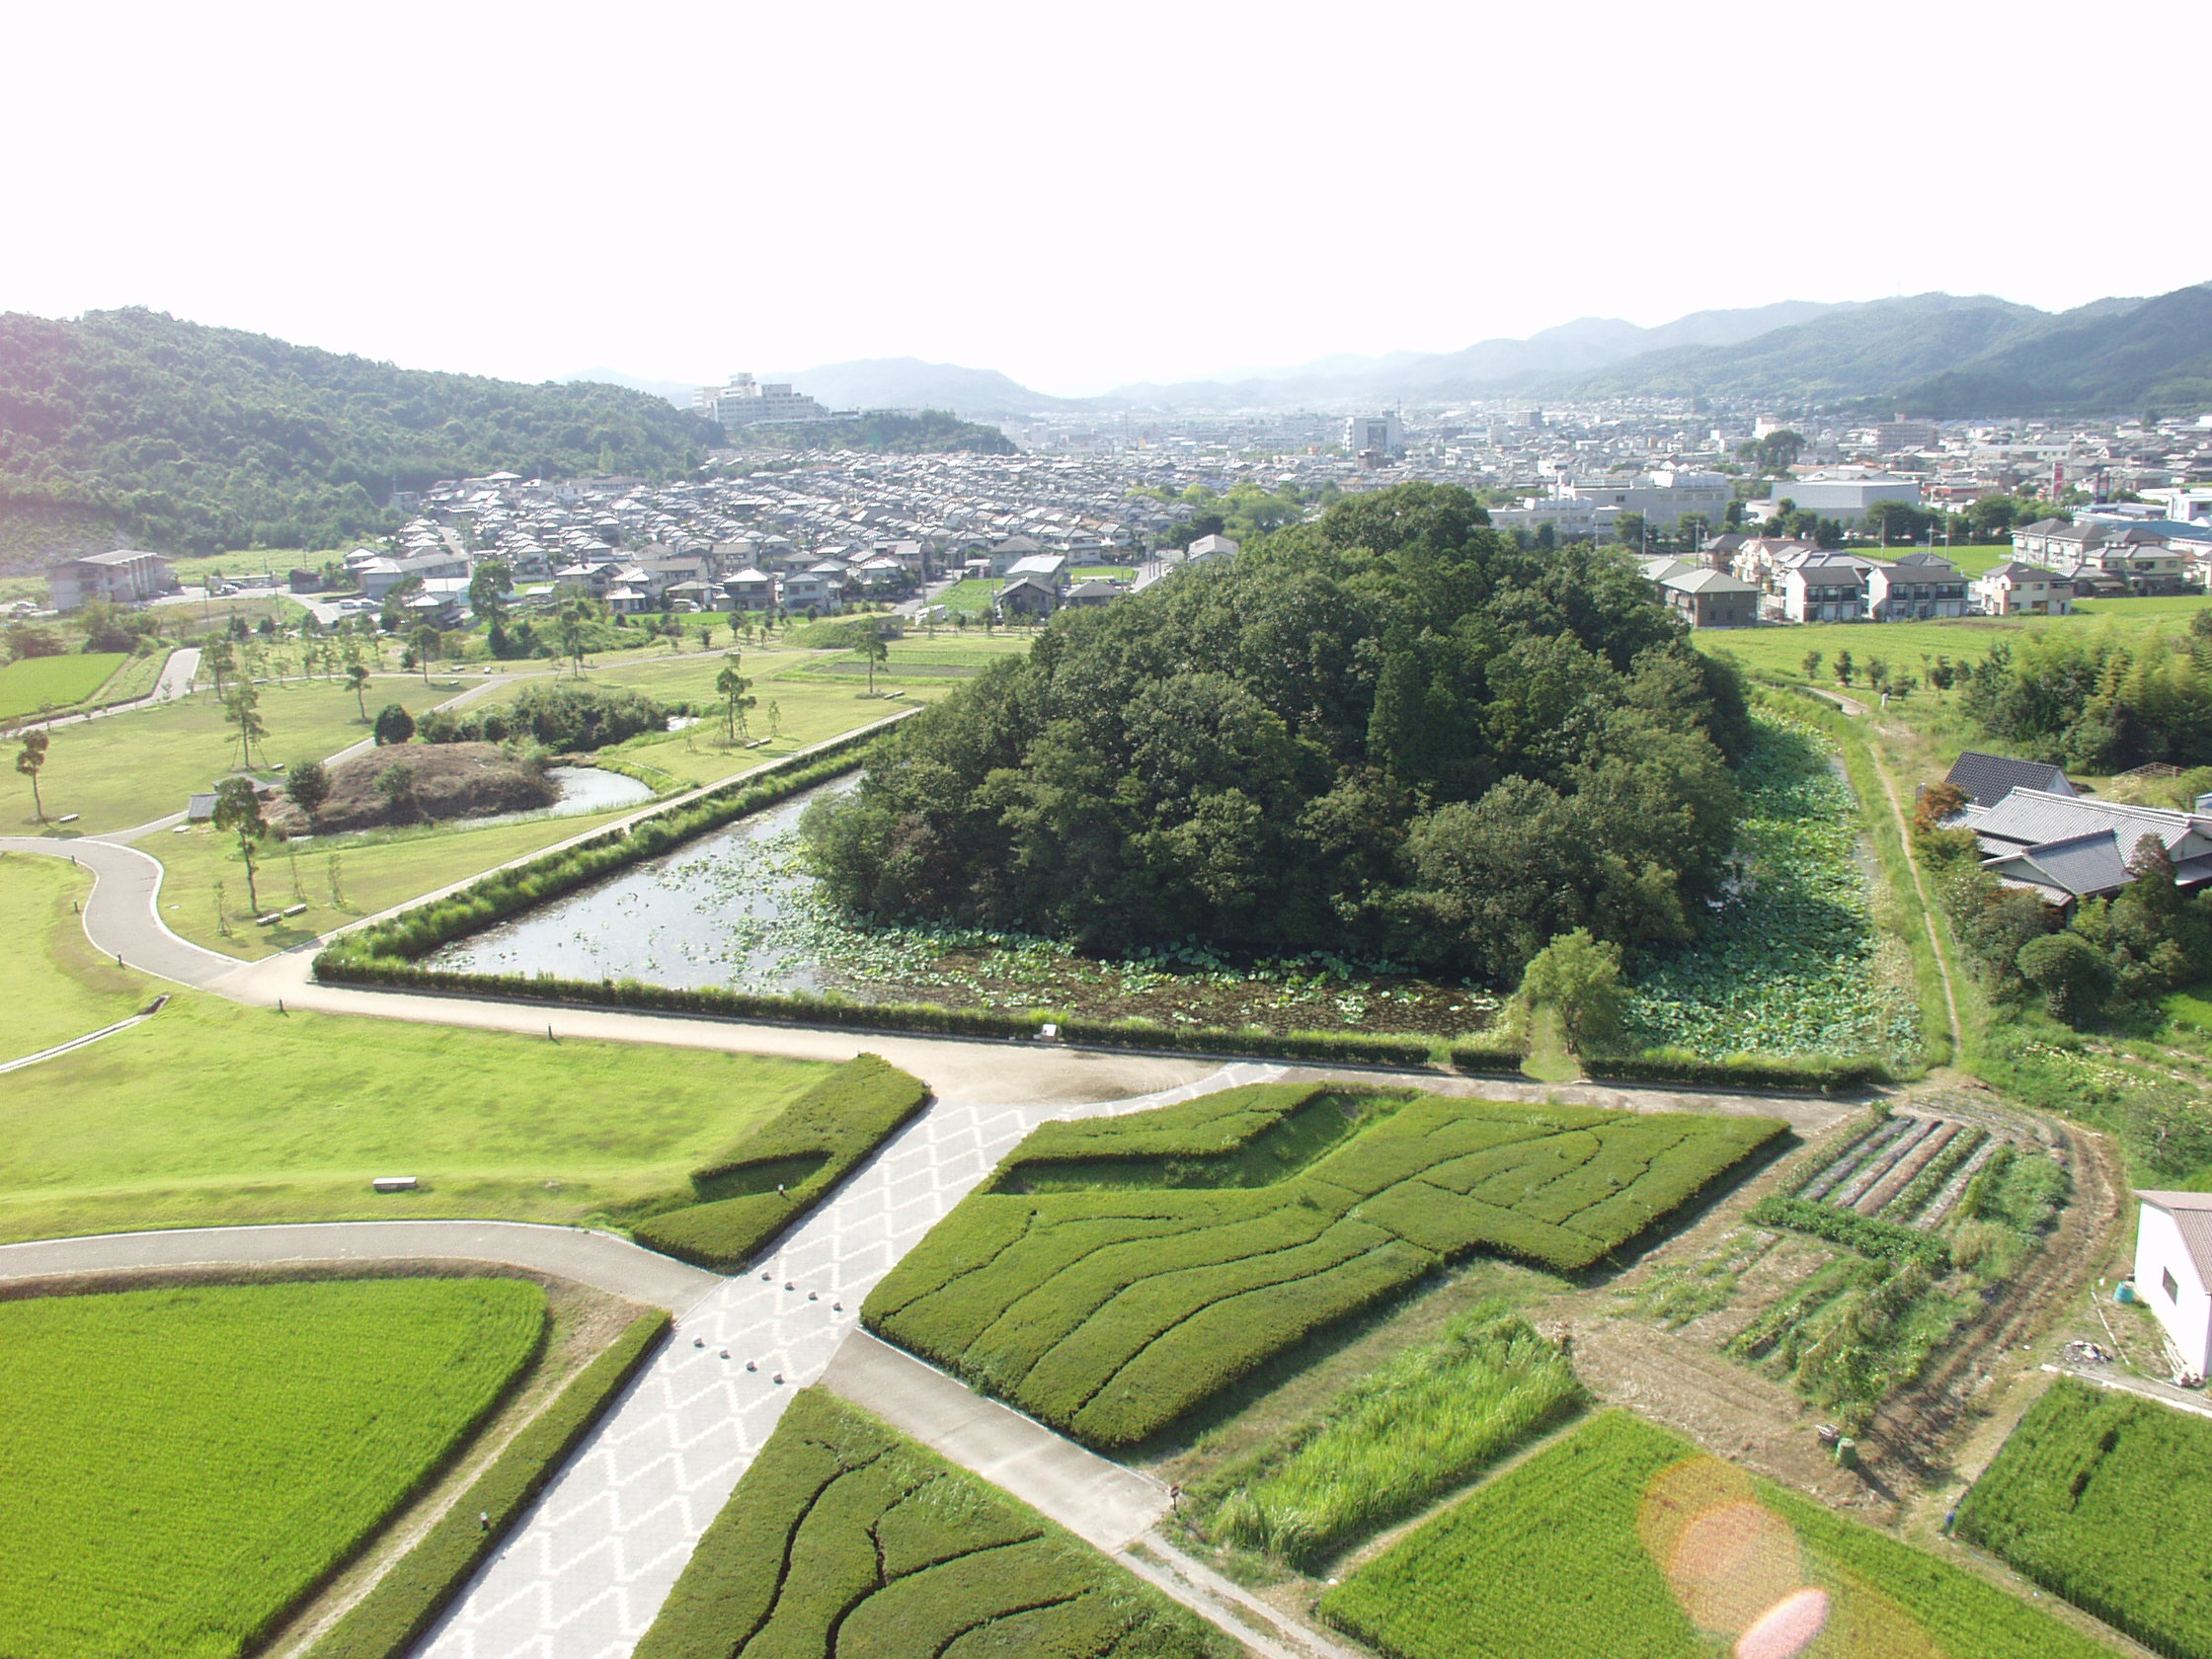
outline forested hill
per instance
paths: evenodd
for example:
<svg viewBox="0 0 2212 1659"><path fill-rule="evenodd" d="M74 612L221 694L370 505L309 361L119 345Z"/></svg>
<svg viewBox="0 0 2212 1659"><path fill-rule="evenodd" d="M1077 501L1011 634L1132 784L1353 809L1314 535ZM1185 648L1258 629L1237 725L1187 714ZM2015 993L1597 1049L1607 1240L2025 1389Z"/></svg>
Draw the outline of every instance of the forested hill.
<svg viewBox="0 0 2212 1659"><path fill-rule="evenodd" d="M1739 802L1729 764L1749 739L1743 688L1733 671L1699 654L1623 554L1583 543L1541 554L1501 539L1467 491L1417 482L1341 501L1320 517L1262 537L1229 563L1188 568L1105 609L1064 611L1026 657L1003 661L898 729L855 791L812 808L804 825L829 895L857 912L1051 934L1106 954L1191 944L1271 958L1319 952L1511 981L1551 937L1579 926L1629 947L1686 940L1722 883Z"/></svg>
<svg viewBox="0 0 2212 1659"><path fill-rule="evenodd" d="M1006 455L1017 453L1017 446L996 428L970 423L944 410L923 410L913 415L873 410L840 420L755 426L734 430L731 440L741 447L781 451L855 450L899 454L941 453L955 451Z"/></svg>
<svg viewBox="0 0 2212 1659"><path fill-rule="evenodd" d="M122 535L157 550L187 553L252 545L320 548L387 525L389 492L499 470L548 477L602 471L656 475L683 470L722 441L719 429L649 394L593 383L528 385L475 376L412 370L133 308L57 321L20 314L0 314L0 493L34 520L39 508L62 504L114 510Z"/></svg>

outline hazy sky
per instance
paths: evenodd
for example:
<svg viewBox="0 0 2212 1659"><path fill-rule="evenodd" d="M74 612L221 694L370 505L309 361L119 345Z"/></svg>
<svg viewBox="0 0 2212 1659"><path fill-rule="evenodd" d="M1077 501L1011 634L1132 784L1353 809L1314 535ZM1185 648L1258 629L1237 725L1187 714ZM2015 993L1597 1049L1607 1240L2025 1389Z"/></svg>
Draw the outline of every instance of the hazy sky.
<svg viewBox="0 0 2212 1659"><path fill-rule="evenodd" d="M1757 2L1388 5L1125 0L1120 5L797 3L240 5L21 8L10 20L8 244L0 257L0 308L57 315L130 303L417 365L538 379L592 365L673 380L888 355L993 367L1054 393L1347 352L1448 350L1595 313L1652 325L1693 309L1949 289L2062 307L2113 292L2154 293L2212 276L2212 245L2155 231L2160 201L2190 187L2189 145L2157 101L2114 112L2071 77L2083 14L2038 0L1870 0L1849 7ZM2135 86L2212 45L2205 0L2134 0L2102 39ZM2103 209L2147 210L2154 233L2108 238L2071 228Z"/></svg>

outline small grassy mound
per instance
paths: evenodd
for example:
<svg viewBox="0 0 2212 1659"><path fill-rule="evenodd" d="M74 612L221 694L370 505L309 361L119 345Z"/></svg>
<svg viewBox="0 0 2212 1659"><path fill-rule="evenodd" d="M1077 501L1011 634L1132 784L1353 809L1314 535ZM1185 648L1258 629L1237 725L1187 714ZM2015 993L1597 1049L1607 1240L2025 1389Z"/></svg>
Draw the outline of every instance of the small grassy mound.
<svg viewBox="0 0 2212 1659"><path fill-rule="evenodd" d="M1750 1638L1734 1651L1792 1654L1800 1659L2103 1659L2109 1650L1976 1576L1724 1464L1676 1436L1623 1412L1609 1412L1496 1479L1417 1531L1324 1596L1320 1616L1391 1659L1707 1659L1756 1627L1769 1631L1788 1609L1826 1612L1818 1633L1800 1645Z"/></svg>
<svg viewBox="0 0 2212 1659"><path fill-rule="evenodd" d="M863 1309L869 1327L1098 1447L1142 1441L1277 1353L1462 1255L1487 1249L1566 1273L1586 1268L1681 1205L1785 1128L1778 1120L1495 1104L1400 1092L1352 1094L1318 1085L1257 1085L1182 1106L1080 1125L1047 1125L1015 1150L989 1190L972 1194L880 1283ZM1340 1134L1330 1111L1357 1119Z"/></svg>
<svg viewBox="0 0 2212 1659"><path fill-rule="evenodd" d="M506 1279L386 1279L168 1289L0 1303L0 1652L49 1659L116 1659L139 1653L228 1659L249 1649L346 1561L458 1451L543 1345L548 1311L536 1285Z"/></svg>
<svg viewBox="0 0 2212 1659"><path fill-rule="evenodd" d="M644 1219L632 1230L638 1242L719 1272L741 1272L763 1246L806 1212L919 1110L928 1098L926 1084L874 1056L863 1054L837 1069L738 1145L729 1154L693 1172L690 1185L699 1202Z"/></svg>
<svg viewBox="0 0 2212 1659"><path fill-rule="evenodd" d="M636 1659L825 1659L832 1655L944 1655L951 1659L1021 1655L1026 1659L1227 1659L1235 1646L1042 1517L823 1390L801 1392L699 1544L656 1622L636 1648Z"/></svg>
<svg viewBox="0 0 2212 1659"><path fill-rule="evenodd" d="M2006 1559L2024 1575L2172 1659L2212 1657L2212 1541L2201 1522L2212 1500L2212 1423L2137 1398L2062 1378L2030 1409L1959 1510L1958 1533Z"/></svg>
<svg viewBox="0 0 2212 1659"><path fill-rule="evenodd" d="M343 832L392 825L444 822L550 808L561 794L538 765L514 758L493 743L409 744L378 748L329 768L330 795L311 823L282 793L271 798L265 816L282 833Z"/></svg>

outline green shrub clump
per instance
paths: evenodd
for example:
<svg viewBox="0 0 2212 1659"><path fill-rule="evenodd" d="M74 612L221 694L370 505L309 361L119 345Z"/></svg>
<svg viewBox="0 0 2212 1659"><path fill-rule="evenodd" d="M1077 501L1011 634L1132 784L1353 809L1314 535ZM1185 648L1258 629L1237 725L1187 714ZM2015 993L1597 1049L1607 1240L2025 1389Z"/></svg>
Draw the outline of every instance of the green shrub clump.
<svg viewBox="0 0 2212 1659"><path fill-rule="evenodd" d="M1474 1102L1412 1094L1374 1097L1349 1137L1287 1131L1305 1150L1270 1182L1248 1185L1268 1124L1311 1109L1322 1086L1255 1085L1197 1103L1081 1126L1047 1126L1013 1152L988 1190L973 1193L881 1282L862 1309L869 1327L1098 1447L1137 1443L1266 1360L1457 1257L1485 1248L1567 1273L1584 1268L1638 1234L1784 1130L1777 1120ZM1117 1137L1161 1166L1138 1180L1133 1167L1074 1190L1052 1190L1071 1164L1110 1162Z"/></svg>
<svg viewBox="0 0 2212 1659"><path fill-rule="evenodd" d="M1948 1659L2107 1659L2107 1649L1977 1576L1712 1459L1689 1442L1623 1412L1612 1410L1491 1481L1331 1589L1317 1605L1322 1619L1393 1659L1706 1659L1773 1604L1765 1595L1730 1618L1712 1580L1692 1571L1671 1583L1672 1547L1699 1518L1756 1507L1796 1545L1796 1573L1775 1580L1774 1599L1804 1585L1827 1593L1826 1623L1809 1654L1943 1654Z"/></svg>
<svg viewBox="0 0 2212 1659"><path fill-rule="evenodd" d="M638 1242L723 1274L743 1271L761 1249L917 1113L929 1097L925 1083L866 1053L843 1066L747 1138L724 1158L691 1173L694 1204L644 1219L632 1230Z"/></svg>
<svg viewBox="0 0 2212 1659"><path fill-rule="evenodd" d="M2172 1659L2212 1659L2212 1541L2201 1522L2212 1496L2212 1423L2146 1400L2062 1378L2032 1406L1959 1509L1958 1535L1996 1553L2030 1579Z"/></svg>
<svg viewBox="0 0 2212 1659"><path fill-rule="evenodd" d="M1679 1082L1702 1086L1802 1089L1829 1094L1853 1092L1895 1080L1887 1065L1872 1057L1736 1055L1710 1062L1685 1050L1655 1049L1636 1056L1595 1058L1585 1064L1593 1078L1627 1081Z"/></svg>
<svg viewBox="0 0 2212 1659"><path fill-rule="evenodd" d="M659 1311L638 1316L507 1445L488 1467L406 1554L385 1570L365 1596L308 1650L308 1659L402 1659L557 1473L612 1400L644 1365L670 1327L670 1315Z"/></svg>
<svg viewBox="0 0 2212 1659"><path fill-rule="evenodd" d="M1026 1659L1232 1659L1238 1646L1028 1508L818 1387L799 1394L699 1543L657 1620L635 1650L636 1659L748 1659L831 1654L1020 1654Z"/></svg>
<svg viewBox="0 0 2212 1659"><path fill-rule="evenodd" d="M634 688L555 680L526 682L509 703L426 711L417 724L417 737L426 743L500 742L525 738L554 752L591 750L667 727L671 709Z"/></svg>
<svg viewBox="0 0 2212 1659"><path fill-rule="evenodd" d="M1939 1274L1949 1266L1946 1245L1940 1237L1826 1204L1778 1195L1765 1198L1748 1213L1747 1220L1754 1224L1808 1233L1867 1255L1900 1263L1917 1262Z"/></svg>

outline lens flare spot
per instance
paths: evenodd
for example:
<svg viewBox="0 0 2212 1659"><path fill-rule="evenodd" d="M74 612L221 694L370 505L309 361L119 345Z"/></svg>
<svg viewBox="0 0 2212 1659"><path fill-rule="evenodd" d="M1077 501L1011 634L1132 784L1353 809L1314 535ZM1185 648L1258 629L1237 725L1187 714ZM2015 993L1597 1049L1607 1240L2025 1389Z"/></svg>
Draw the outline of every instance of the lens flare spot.
<svg viewBox="0 0 2212 1659"><path fill-rule="evenodd" d="M1672 1553L1663 1564L1669 1583L1685 1612L1699 1627L1720 1632L1745 1630L1804 1580L1794 1534L1780 1516L1753 1501L1738 1501L1720 1505L1690 1518L1677 1537Z"/></svg>
<svg viewBox="0 0 2212 1659"><path fill-rule="evenodd" d="M1800 1588L1772 1607L1744 1631L1733 1647L1733 1659L1793 1659L1818 1636L1828 1620L1829 1607L1828 1592L1816 1587Z"/></svg>

